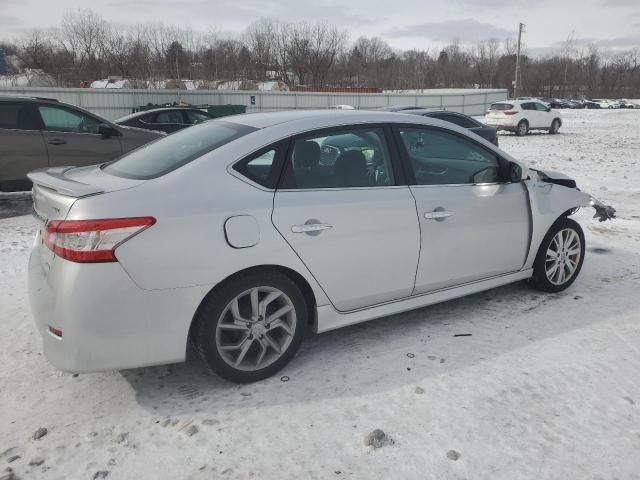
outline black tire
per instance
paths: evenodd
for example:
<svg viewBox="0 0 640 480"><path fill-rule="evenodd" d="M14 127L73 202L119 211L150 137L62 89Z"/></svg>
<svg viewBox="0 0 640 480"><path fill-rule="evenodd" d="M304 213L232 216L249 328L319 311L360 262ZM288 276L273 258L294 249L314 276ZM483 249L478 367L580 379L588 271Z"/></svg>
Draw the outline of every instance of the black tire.
<svg viewBox="0 0 640 480"><path fill-rule="evenodd" d="M554 223L545 236L539 248L533 267L534 272L529 282L533 287L541 291L553 293L563 291L571 285L579 275L584 260L585 252L585 239L583 231L579 224L575 221L567 217L563 217ZM551 248L554 237L563 230L572 230L577 234L580 244L580 253L576 268L566 280L559 284L552 282L548 277L546 268L547 258L547 250Z"/></svg>
<svg viewBox="0 0 640 480"><path fill-rule="evenodd" d="M528 132L529 128L529 123L525 120L521 120L518 124L515 132L517 136L526 136Z"/></svg>
<svg viewBox="0 0 640 480"><path fill-rule="evenodd" d="M558 119L554 119L549 130L549 133L552 134L557 134L559 130L560 126L560 122Z"/></svg>
<svg viewBox="0 0 640 480"><path fill-rule="evenodd" d="M262 271L232 278L205 298L195 317L195 346L200 356L212 372L228 380L238 383L248 383L258 381L270 377L287 365L297 352L305 335L308 322L308 306L301 289L288 277L280 272L275 271ZM216 338L217 325L222 319L223 312L233 299L244 292L256 287L265 287L278 289L286 295L292 302L295 313L295 328L291 342L279 358L265 367L260 369L248 371L236 368L225 361L218 348Z"/></svg>

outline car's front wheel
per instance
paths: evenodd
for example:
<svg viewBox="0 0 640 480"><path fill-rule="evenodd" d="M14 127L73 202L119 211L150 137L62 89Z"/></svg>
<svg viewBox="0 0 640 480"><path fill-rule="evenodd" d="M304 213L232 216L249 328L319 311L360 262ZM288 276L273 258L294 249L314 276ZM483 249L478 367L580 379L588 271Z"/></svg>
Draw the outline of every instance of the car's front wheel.
<svg viewBox="0 0 640 480"><path fill-rule="evenodd" d="M585 250L585 240L583 231L579 224L573 220L565 217L555 223L544 238L535 259L533 276L530 281L534 288L547 292L558 292L567 288L575 281L581 269L584 260Z"/></svg>
<svg viewBox="0 0 640 480"><path fill-rule="evenodd" d="M206 298L196 317L196 346L201 357L214 373L234 382L245 383L261 380L275 374L291 360L300 346L306 330L308 316L305 298L301 290L290 278L277 271L252 273L232 279Z"/></svg>
<svg viewBox="0 0 640 480"><path fill-rule="evenodd" d="M554 119L549 130L549 133L552 134L557 134L559 130L560 126L560 122L558 119Z"/></svg>

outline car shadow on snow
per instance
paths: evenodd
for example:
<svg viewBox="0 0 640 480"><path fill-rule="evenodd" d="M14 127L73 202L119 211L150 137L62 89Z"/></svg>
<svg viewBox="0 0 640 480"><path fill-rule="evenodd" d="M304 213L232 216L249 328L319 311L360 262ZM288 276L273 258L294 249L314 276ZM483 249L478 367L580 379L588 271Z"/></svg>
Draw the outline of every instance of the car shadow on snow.
<svg viewBox="0 0 640 480"><path fill-rule="evenodd" d="M14 193L0 193L0 219L15 217L29 214L32 210L32 200L30 192L18 192Z"/></svg>
<svg viewBox="0 0 640 480"><path fill-rule="evenodd" d="M552 337L602 321L607 311L600 304L601 295L624 295L623 289L629 289L629 308L640 308L640 297L633 295L634 282L624 283L621 266L612 267L610 261L613 255L589 255L581 277L573 287L559 294L545 294L533 290L524 282L502 287L444 303L379 319L319 335L309 335L294 360L274 377L248 385L237 385L210 374L200 361L193 359L184 364L129 370L121 373L135 391L137 402L144 408L161 417L187 416L233 412L246 409L372 394L404 387L412 388L430 377L452 373Z"/></svg>

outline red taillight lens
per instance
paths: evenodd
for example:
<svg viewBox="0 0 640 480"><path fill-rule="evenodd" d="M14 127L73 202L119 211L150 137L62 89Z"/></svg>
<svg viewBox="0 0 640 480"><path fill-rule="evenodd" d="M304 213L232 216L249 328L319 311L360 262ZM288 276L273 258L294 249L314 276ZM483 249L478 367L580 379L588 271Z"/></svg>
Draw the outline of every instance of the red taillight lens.
<svg viewBox="0 0 640 480"><path fill-rule="evenodd" d="M503 113L506 115L514 115L519 112L516 111L504 111Z"/></svg>
<svg viewBox="0 0 640 480"><path fill-rule="evenodd" d="M52 221L47 223L44 239L44 244L57 255L70 261L83 263L112 262L118 261L114 253L116 247L156 222L153 217L136 217L130 218L90 220Z"/></svg>
<svg viewBox="0 0 640 480"><path fill-rule="evenodd" d="M62 331L59 329L55 328L51 326L48 326L49 333L50 333L57 338L60 339L62 338Z"/></svg>

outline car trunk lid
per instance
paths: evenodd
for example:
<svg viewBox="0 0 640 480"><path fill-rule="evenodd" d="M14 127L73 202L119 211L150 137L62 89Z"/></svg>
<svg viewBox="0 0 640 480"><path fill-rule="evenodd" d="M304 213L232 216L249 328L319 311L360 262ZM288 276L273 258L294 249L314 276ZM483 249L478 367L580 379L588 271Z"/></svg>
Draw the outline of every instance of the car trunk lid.
<svg viewBox="0 0 640 480"><path fill-rule="evenodd" d="M134 187L145 182L141 180L135 180L118 177L107 174L97 165L79 168L73 167L59 167L37 170L29 173L28 177L33 183L33 190L34 212L44 221L52 219L64 219L74 202L80 198Z"/></svg>
<svg viewBox="0 0 640 480"><path fill-rule="evenodd" d="M45 272L49 270L55 254L42 243L48 221L64 220L75 202L82 198L133 187L145 181L120 178L104 173L98 165L78 168L74 167L59 167L42 169L31 172L26 176L33 182L32 196L33 200L33 212L35 217L40 220L33 254L40 257L40 262Z"/></svg>

